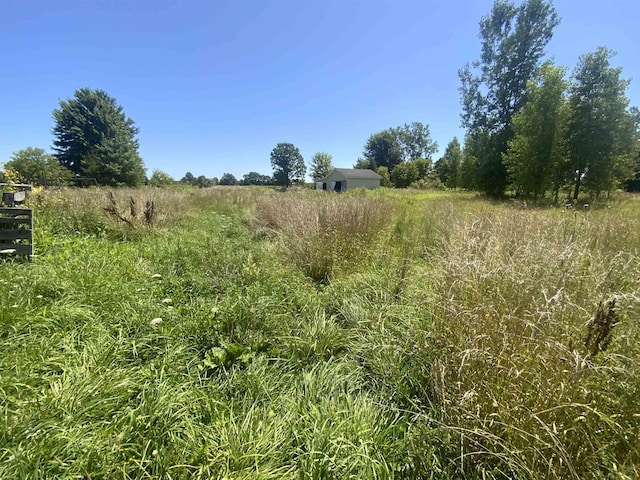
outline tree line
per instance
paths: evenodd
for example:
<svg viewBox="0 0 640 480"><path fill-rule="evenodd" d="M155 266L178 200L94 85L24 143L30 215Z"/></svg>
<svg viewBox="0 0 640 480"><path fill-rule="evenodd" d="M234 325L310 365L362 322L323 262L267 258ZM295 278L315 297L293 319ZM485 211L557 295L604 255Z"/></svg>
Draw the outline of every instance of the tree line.
<svg viewBox="0 0 640 480"><path fill-rule="evenodd" d="M453 144L440 165L440 174L447 184L480 191L491 196L502 196L509 190L518 195L537 198L550 193L556 200L562 191L575 200L583 189L595 196L610 192L638 176L640 152L640 117L637 109L630 108L626 93L629 81L622 77L622 69L610 65L615 52L604 46L580 57L571 77L567 80L567 68L544 59L546 47L560 19L551 2L543 0L527 0L518 6L503 0L496 0L491 12L480 21L481 57L458 72L461 82L462 123L466 130L464 152L460 153Z"/></svg>
<svg viewBox="0 0 640 480"><path fill-rule="evenodd" d="M459 70L464 146L456 137L449 142L442 157L434 163L431 159L439 147L431 138L428 124L414 122L376 132L368 138L354 167L371 169L382 175L382 186L432 188L436 187L463 188L498 197L510 192L516 195L536 199L549 194L557 200L561 194L576 200L583 190L596 197L625 185L630 190L640 190L640 110L630 106L626 94L629 83L622 75L622 69L611 65L614 52L604 46L581 56L568 79L568 68L545 59L545 49L560 19L551 2L546 0L524 0L519 6L504 0L496 0L490 13L480 20L481 57ZM15 152L0 174L0 180L58 184L89 178L101 185L171 185L177 183L203 187L218 185L280 185L286 187L305 182L307 168L299 149L291 143L280 143L269 153L273 175L250 172L239 179L227 172L219 178L187 173L177 182L165 172L156 169L147 179L143 162L138 152L138 129L115 99L102 90L80 88L53 111L53 154L31 147ZM310 161L310 175L314 182L328 175L333 168L331 154L318 151Z"/></svg>

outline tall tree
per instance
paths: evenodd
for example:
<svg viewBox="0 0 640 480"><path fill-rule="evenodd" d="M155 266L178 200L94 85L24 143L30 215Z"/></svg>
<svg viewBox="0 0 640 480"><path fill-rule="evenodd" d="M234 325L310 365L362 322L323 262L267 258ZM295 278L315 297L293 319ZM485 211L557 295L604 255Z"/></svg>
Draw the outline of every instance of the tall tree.
<svg viewBox="0 0 640 480"><path fill-rule="evenodd" d="M75 91L73 98L60 102L60 108L53 111L55 123L53 130L55 155L60 163L78 175L94 176L99 184L139 186L145 180L145 170L143 162L138 153L138 141L136 137L139 131L132 120L125 115L122 106L118 105L115 99L102 90L92 90L85 87Z"/></svg>
<svg viewBox="0 0 640 480"><path fill-rule="evenodd" d="M433 154L438 150L438 144L431 139L429 125L418 122L413 122L410 124L405 124L401 127L394 129L403 152L403 157L405 161L411 161L419 159L425 159L430 161Z"/></svg>
<svg viewBox="0 0 640 480"><path fill-rule="evenodd" d="M635 121L637 134L635 162L634 173L628 181L626 185L626 190L632 192L636 192L640 191L640 110L636 107L632 107L630 110L631 115Z"/></svg>
<svg viewBox="0 0 640 480"><path fill-rule="evenodd" d="M506 0L496 0L490 14L480 21L481 58L459 71L461 83L462 123L467 130L467 149L472 148L468 153L477 159L475 184L485 193L496 196L503 195L508 183L507 171L502 161L502 157L512 136L510 127L511 119L523 106L526 100L526 85L533 77L544 54L544 49L552 36L554 27L560 22L557 13L550 2L543 0L525 0L519 7Z"/></svg>
<svg viewBox="0 0 640 480"><path fill-rule="evenodd" d="M403 161L403 151L398 138L397 132L393 129L386 130L372 134L366 142L363 153L364 159L372 170L376 170L379 166L386 166L391 173L394 167Z"/></svg>
<svg viewBox="0 0 640 480"><path fill-rule="evenodd" d="M377 170L377 169L373 167L371 161L367 159L360 157L359 157L353 166L353 168L358 169L366 169ZM387 171L388 173L388 168Z"/></svg>
<svg viewBox="0 0 640 480"><path fill-rule="evenodd" d="M454 137L446 147L444 155L436 162L435 167L436 173L441 182L447 187L452 188L457 188L459 186L459 179L462 160L462 149L457 137Z"/></svg>
<svg viewBox="0 0 640 480"><path fill-rule="evenodd" d="M39 185L61 184L72 177L72 172L68 169L64 167L51 155L40 148L27 147L13 153L10 161L6 163L5 168L10 168L18 174L23 182Z"/></svg>
<svg viewBox="0 0 640 480"><path fill-rule="evenodd" d="M298 148L290 143L279 143L272 151L270 155L271 163L274 170L274 179L277 185L281 185L287 188L294 183L303 183L306 171L304 160Z"/></svg>
<svg viewBox="0 0 640 480"><path fill-rule="evenodd" d="M313 155L311 162L311 176L314 181L316 181L329 175L333 169L332 161L332 157L330 154L323 152L318 152Z"/></svg>
<svg viewBox="0 0 640 480"><path fill-rule="evenodd" d="M563 67L559 67L546 63L541 67L535 80L530 81L528 88L528 99L522 109L512 117L511 127L515 136L508 142L509 150L502 156L510 175L514 186L520 194L536 198L552 188L557 192L558 185L553 180L567 176L562 173L565 154L563 150L563 130L566 107L565 95L568 85L564 79L566 71Z"/></svg>
<svg viewBox="0 0 640 480"><path fill-rule="evenodd" d="M595 52L581 56L574 73L574 79L570 89L570 110L568 124L569 137L568 142L572 169L575 173L573 198L577 200L580 190L583 186L596 196L603 192L610 191L619 182L626 180L632 176L637 144L637 130L634 116L631 111L627 110L629 102L626 91L629 81L621 78L622 68L611 68L610 61L614 53L605 47L600 47Z"/></svg>

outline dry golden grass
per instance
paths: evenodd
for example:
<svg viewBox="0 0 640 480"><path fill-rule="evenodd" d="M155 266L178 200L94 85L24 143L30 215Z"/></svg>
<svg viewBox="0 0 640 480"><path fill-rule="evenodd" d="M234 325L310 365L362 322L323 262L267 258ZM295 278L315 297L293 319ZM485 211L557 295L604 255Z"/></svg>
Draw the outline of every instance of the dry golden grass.
<svg viewBox="0 0 640 480"><path fill-rule="evenodd" d="M386 202L364 196L341 196L319 192L298 192L296 193L276 193L258 198L254 216L254 223L259 227L267 229L276 234L287 256L315 280L325 282L340 270L352 270L360 268L375 250L382 230L390 223L392 215L392 207Z"/></svg>

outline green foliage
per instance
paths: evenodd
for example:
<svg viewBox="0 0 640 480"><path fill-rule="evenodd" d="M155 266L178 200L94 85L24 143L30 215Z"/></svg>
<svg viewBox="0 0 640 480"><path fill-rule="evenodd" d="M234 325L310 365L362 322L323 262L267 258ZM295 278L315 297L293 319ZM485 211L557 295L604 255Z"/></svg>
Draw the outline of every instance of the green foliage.
<svg viewBox="0 0 640 480"><path fill-rule="evenodd" d="M467 190L477 190L476 181L476 173L478 169L478 162L476 158L468 152L466 150L463 154L459 172L459 183L457 185Z"/></svg>
<svg viewBox="0 0 640 480"><path fill-rule="evenodd" d="M323 152L318 152L314 154L311 160L311 176L314 181L316 181L325 177L330 174L333 169L332 160L332 156L327 153Z"/></svg>
<svg viewBox="0 0 640 480"><path fill-rule="evenodd" d="M568 83L564 80L565 72L564 68L545 63L540 70L536 79L531 81L528 86L528 99L521 111L513 115L511 126L515 136L508 142L509 150L503 157L515 188L522 195L536 199L551 189L557 192L568 176L565 160L566 156L563 134L565 130L566 114L566 104L565 93Z"/></svg>
<svg viewBox="0 0 640 480"><path fill-rule="evenodd" d="M283 192L252 188L172 189L116 189L114 196L120 213L150 199L159 209L158 221L137 235L114 236L120 221L104 214L109 190L66 188L36 192L30 200L36 210L36 259L31 264L0 260L0 398L0 478L384 478L563 479L638 478L640 474L640 430L637 419L640 366L640 314L639 205L631 195L611 197L609 207L578 211L490 202L468 193L386 189L331 195L300 190ZM325 261L330 281L313 282L309 278Z"/></svg>
<svg viewBox="0 0 640 480"><path fill-rule="evenodd" d="M575 174L574 182L574 199L578 198L579 190L583 186L597 197L602 192L609 192L624 181L632 177L634 160L637 154L638 135L634 117L627 109L629 101L626 96L626 90L629 82L621 78L622 69L609 66L614 52L602 47L593 52L582 56L574 73L574 81L571 86L570 109L568 124L569 136L568 140L571 163L570 167Z"/></svg>
<svg viewBox="0 0 640 480"><path fill-rule="evenodd" d="M138 152L138 143L136 136L139 130L131 119L125 116L122 106L118 105L115 99L102 90L92 90L85 87L75 91L73 99L60 101L60 109L53 110L55 125L52 131L55 137L54 144L55 156L63 166L71 170L74 174L93 177L102 185L119 185L138 186L145 181L145 168Z"/></svg>
<svg viewBox="0 0 640 480"><path fill-rule="evenodd" d="M195 177L191 172L187 172L184 177L180 179L179 183L189 185L196 186L200 188L204 188L214 186L218 184L218 180L216 177L208 178L206 176L202 175ZM234 184L236 183L234 178Z"/></svg>
<svg viewBox="0 0 640 480"><path fill-rule="evenodd" d="M416 182L420 177L420 173L415 162L402 162L396 166L391 173L391 183L397 188L406 188L414 182Z"/></svg>
<svg viewBox="0 0 640 480"><path fill-rule="evenodd" d="M306 171L304 160L297 147L290 143L279 143L272 151L270 155L272 166L274 170L273 177L277 185L283 186L287 188L295 183L303 183Z"/></svg>
<svg viewBox="0 0 640 480"><path fill-rule="evenodd" d="M403 155L402 148L399 142L397 134L393 129L388 129L371 135L365 144L363 154L365 162L358 162L356 168L370 168L374 170L382 166L387 167L391 173L396 165L403 161Z"/></svg>
<svg viewBox="0 0 640 480"><path fill-rule="evenodd" d="M420 122L413 122L409 124L405 124L401 127L391 128L371 135L365 145L363 154L365 158L359 158L354 168L365 168L375 170L381 166L386 167L391 174L395 166L404 161L411 162L420 160L420 164L416 164L420 170L420 177L425 176L431 165L431 156L438 148L437 143L433 142L430 136L429 125L425 125Z"/></svg>
<svg viewBox="0 0 640 480"><path fill-rule="evenodd" d="M273 184L273 180L270 176L261 174L257 172L250 172L244 175L242 181L241 179L240 184L245 185L269 185Z"/></svg>
<svg viewBox="0 0 640 480"><path fill-rule="evenodd" d="M449 188L456 188L460 186L461 165L463 156L462 149L458 140L455 136L452 141L447 145L443 157L438 160L435 165L435 172L443 185Z"/></svg>
<svg viewBox="0 0 640 480"><path fill-rule="evenodd" d="M0 173L2 176L2 181L8 183L8 184L23 183L23 179L19 172L18 172L10 166L4 164L4 170Z"/></svg>
<svg viewBox="0 0 640 480"><path fill-rule="evenodd" d="M405 161L414 161L420 159L431 159L431 156L438 150L438 144L431 139L429 125L422 124L421 122L413 122L410 124L406 124L391 130L395 131L403 152L403 157Z"/></svg>
<svg viewBox="0 0 640 480"><path fill-rule="evenodd" d="M175 181L170 175L158 169L154 169L151 177L149 180L149 185L157 187L169 186L174 185Z"/></svg>
<svg viewBox="0 0 640 480"><path fill-rule="evenodd" d="M367 169L378 170L376 169L375 169L370 161L366 159L359 157L353 166L353 168L358 169ZM387 172L388 170L388 166L383 168L387 168Z"/></svg>
<svg viewBox="0 0 640 480"><path fill-rule="evenodd" d="M218 183L220 184L218 185L237 185L238 182L236 178L233 174L229 173L224 173L220 178Z"/></svg>
<svg viewBox="0 0 640 480"><path fill-rule="evenodd" d="M388 168L384 166L381 166L377 168L376 172L382 177L381 182L381 186L384 187L392 187L391 179L390 176Z"/></svg>
<svg viewBox="0 0 640 480"><path fill-rule="evenodd" d="M197 180L191 172L186 172L185 176L180 179L180 183L184 184L195 185L196 185Z"/></svg>
<svg viewBox="0 0 640 480"><path fill-rule="evenodd" d="M20 181L36 185L59 185L63 184L72 177L71 171L64 167L51 155L39 148L28 147L25 149L19 150L13 153L10 161L5 164L5 168L11 169L19 175Z"/></svg>
<svg viewBox="0 0 640 480"><path fill-rule="evenodd" d="M459 72L461 83L462 119L468 138L474 139L470 146L468 142L465 149L478 160L475 183L482 192L495 196L502 196L507 186L507 171L502 162L502 157L512 136L510 125L512 117L524 106L527 96L527 84L534 77L547 44L551 38L554 28L560 21L551 3L544 0L525 0L519 7L506 0L496 0L490 13L480 21L481 59L471 66L467 65ZM479 69L478 73L474 74L472 67Z"/></svg>

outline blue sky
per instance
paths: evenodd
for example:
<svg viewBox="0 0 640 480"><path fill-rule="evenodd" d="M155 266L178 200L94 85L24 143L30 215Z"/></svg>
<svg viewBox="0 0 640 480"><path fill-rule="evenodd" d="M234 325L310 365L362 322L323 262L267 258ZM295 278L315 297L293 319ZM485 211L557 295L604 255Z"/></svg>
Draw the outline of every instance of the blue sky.
<svg viewBox="0 0 640 480"><path fill-rule="evenodd" d="M113 95L140 129L140 153L150 176L152 169L160 169L179 179L187 172L210 177L229 172L239 178L250 171L272 174L269 154L278 142L291 142L299 148L307 163L317 150L331 153L335 167L350 167L360 155L369 134L416 120L430 125L432 137L440 145L439 156L454 135L462 139L457 70L479 56L478 21L491 10L492 1L368 0L238 0L234 1L108 0L0 0L0 162L7 161L16 150L30 146L51 150L52 111L79 87L100 88ZM554 4L562 19L547 50L549 55L572 70L580 55L605 45L618 52L612 63L623 68L624 77L632 79L628 94L632 105L640 105L640 43L637 22L640 17L640 3L636 0L556 0Z"/></svg>

